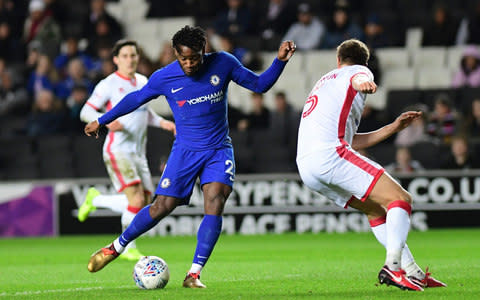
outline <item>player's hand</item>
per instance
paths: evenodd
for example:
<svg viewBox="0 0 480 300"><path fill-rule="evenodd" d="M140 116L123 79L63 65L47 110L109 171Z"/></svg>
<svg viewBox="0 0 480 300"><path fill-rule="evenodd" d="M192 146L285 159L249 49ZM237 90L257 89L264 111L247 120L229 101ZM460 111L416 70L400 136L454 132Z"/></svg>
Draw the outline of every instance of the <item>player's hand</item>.
<svg viewBox="0 0 480 300"><path fill-rule="evenodd" d="M277 58L282 61L288 61L293 55L296 49L296 46L294 42L292 41L283 41L280 46L278 51L278 55Z"/></svg>
<svg viewBox="0 0 480 300"><path fill-rule="evenodd" d="M176 135L176 126L174 122L167 120L166 121L165 119L160 122L160 127L165 130L172 132L175 137Z"/></svg>
<svg viewBox="0 0 480 300"><path fill-rule="evenodd" d="M114 132L118 131L122 131L124 128L121 122L117 120L115 120L105 126L109 129L109 130Z"/></svg>
<svg viewBox="0 0 480 300"><path fill-rule="evenodd" d="M97 120L96 120L89 123L85 126L84 131L87 136L90 136L95 135L96 138L98 138L99 134L100 125Z"/></svg>
<svg viewBox="0 0 480 300"><path fill-rule="evenodd" d="M410 125L413 121L421 117L423 112L419 111L408 111L403 113L399 116L396 119L393 123L396 132L398 132L404 129Z"/></svg>
<svg viewBox="0 0 480 300"><path fill-rule="evenodd" d="M372 94L376 92L377 88L376 84L372 81L366 81L361 83L360 83L358 87L358 91L362 93L368 94Z"/></svg>

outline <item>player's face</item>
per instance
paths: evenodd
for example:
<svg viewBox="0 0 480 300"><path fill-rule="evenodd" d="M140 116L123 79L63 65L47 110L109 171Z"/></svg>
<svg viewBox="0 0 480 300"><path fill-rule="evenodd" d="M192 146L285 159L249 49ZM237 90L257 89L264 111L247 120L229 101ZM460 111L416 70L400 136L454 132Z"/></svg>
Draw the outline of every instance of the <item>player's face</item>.
<svg viewBox="0 0 480 300"><path fill-rule="evenodd" d="M126 45L119 50L118 56L114 56L114 62L117 66L118 70L121 74L127 75L131 75L135 73L138 65L139 57L136 47L132 45Z"/></svg>
<svg viewBox="0 0 480 300"><path fill-rule="evenodd" d="M175 48L175 55L182 69L187 76L191 76L197 72L200 68L203 62L203 58L204 50L202 50L197 52L186 46L179 45L179 51Z"/></svg>

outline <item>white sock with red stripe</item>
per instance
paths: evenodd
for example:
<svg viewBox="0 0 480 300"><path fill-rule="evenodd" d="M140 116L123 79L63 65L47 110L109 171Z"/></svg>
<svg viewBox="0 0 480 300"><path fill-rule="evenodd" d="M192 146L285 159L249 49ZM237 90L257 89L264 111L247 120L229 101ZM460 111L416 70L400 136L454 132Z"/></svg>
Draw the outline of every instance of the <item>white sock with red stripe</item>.
<svg viewBox="0 0 480 300"><path fill-rule="evenodd" d="M128 200L125 194L119 194L117 195L100 195L94 198L92 201L93 206L97 207L108 208L115 212L122 213L127 209L128 204Z"/></svg>
<svg viewBox="0 0 480 300"><path fill-rule="evenodd" d="M407 244L406 243L402 251L401 260L401 268L407 272L407 276L415 276L416 278L423 279L425 276L425 274L421 268L417 265L411 252ZM375 219L369 220L371 227L372 231L377 240L386 248L387 233L386 232L386 216Z"/></svg>
<svg viewBox="0 0 480 300"><path fill-rule="evenodd" d="M401 268L401 257L403 248L404 248L410 227L410 220L411 206L408 202L400 200L391 202L387 209L386 222L386 231L387 235L386 244L386 260L385 264L392 270L397 271Z"/></svg>
<svg viewBox="0 0 480 300"><path fill-rule="evenodd" d="M130 205L129 204L123 212L121 218L122 229L123 231L128 227L135 217L137 213L141 210L141 207L135 207ZM134 239L125 247L128 251L129 248L136 248L136 244Z"/></svg>

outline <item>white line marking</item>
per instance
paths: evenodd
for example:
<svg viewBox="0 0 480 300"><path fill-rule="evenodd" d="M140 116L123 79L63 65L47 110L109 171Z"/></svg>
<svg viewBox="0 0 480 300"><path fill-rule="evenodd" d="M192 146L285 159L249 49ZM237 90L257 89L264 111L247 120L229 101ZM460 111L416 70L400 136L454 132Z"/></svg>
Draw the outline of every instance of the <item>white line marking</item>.
<svg viewBox="0 0 480 300"><path fill-rule="evenodd" d="M80 292L85 291L102 290L106 289L103 287L81 287L77 288L62 289L48 290L26 291L20 292L16 292L10 293L4 292L0 293L0 297L15 297L20 296L39 295L44 294L63 293ZM107 289L120 289L129 288L133 286L134 285L123 285L125 286L120 286L109 288Z"/></svg>

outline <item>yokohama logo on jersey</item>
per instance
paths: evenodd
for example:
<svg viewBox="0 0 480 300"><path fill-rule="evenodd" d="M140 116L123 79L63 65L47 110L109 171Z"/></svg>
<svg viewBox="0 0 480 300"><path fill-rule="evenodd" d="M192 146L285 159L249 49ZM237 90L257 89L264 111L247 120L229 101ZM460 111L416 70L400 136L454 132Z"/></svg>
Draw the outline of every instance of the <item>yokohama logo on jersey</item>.
<svg viewBox="0 0 480 300"><path fill-rule="evenodd" d="M211 103L212 104L220 101L222 100L224 94L222 89L219 92L213 93L188 100L185 101L187 101L189 105L194 105L200 103L202 103L206 101L210 101Z"/></svg>

